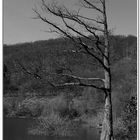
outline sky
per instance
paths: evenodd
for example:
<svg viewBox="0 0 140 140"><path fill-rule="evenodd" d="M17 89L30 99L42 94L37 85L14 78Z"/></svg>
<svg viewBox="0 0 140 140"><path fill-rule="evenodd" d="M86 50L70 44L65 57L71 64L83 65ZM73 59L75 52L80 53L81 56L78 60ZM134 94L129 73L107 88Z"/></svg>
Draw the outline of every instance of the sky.
<svg viewBox="0 0 140 140"><path fill-rule="evenodd" d="M46 40L54 37L55 36L44 31L49 29L49 26L41 21L32 18L36 16L35 15L32 9L36 3L37 4L40 0L3 0L3 28L4 40L4 44L12 44L26 42L30 42L38 40ZM107 6L108 24L110 29L113 29L113 34L130 35L137 35L137 0L107 0ZM76 0L58 0L62 2L66 2L64 3L71 8L70 4L76 2ZM88 13L91 14L93 13Z"/></svg>

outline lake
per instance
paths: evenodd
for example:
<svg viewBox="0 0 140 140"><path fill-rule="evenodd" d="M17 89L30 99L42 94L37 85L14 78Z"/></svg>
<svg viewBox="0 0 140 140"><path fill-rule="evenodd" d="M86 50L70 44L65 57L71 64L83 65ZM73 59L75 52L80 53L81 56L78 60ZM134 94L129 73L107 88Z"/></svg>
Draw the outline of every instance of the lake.
<svg viewBox="0 0 140 140"><path fill-rule="evenodd" d="M78 135L79 136L71 137L61 137L45 136L29 135L28 132L28 128L30 128L33 124L33 119L27 119L11 118L4 118L4 129L3 127L4 134L3 132L4 139L2 140L99 140L99 134L98 130L97 130L94 128L83 128L79 130Z"/></svg>

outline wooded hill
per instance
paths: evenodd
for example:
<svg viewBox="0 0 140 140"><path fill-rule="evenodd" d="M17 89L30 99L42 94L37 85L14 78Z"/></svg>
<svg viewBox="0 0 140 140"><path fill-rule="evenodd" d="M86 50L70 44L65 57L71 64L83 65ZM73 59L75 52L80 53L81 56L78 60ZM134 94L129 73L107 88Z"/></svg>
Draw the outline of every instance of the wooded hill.
<svg viewBox="0 0 140 140"><path fill-rule="evenodd" d="M88 94L95 92L93 96L94 106L99 106L99 109L102 105L103 99L102 93L100 91L90 90L87 88L80 87L58 88L54 87L51 83L60 81L60 83L67 82L74 80L67 77L60 77L59 74L66 73L71 73L71 72L75 75L85 77L94 77L98 75L103 78L102 70L97 62L91 59L90 57L78 52L75 52L75 46L68 39L60 38L57 39L52 39L44 41L37 41L29 43L25 43L12 45L4 45L3 49L4 57L4 96L21 96L23 97L35 95L36 96L53 96L57 95L61 92L73 92L74 97L83 95L89 92ZM113 112L115 116L119 116L124 105L126 101L130 99L131 96L136 96L136 92L137 64L137 38L134 36L123 36L120 35L116 36L110 36L110 40L111 44L110 52L112 74L112 78L113 84L112 83L113 91L113 96L112 94L114 112ZM58 75L54 77L49 74L52 73L57 73Z"/></svg>

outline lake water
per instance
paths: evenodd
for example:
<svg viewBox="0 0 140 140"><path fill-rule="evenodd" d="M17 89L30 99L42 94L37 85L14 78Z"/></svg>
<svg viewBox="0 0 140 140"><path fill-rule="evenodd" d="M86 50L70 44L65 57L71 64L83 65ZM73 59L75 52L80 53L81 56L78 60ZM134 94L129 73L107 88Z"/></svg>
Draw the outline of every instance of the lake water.
<svg viewBox="0 0 140 140"><path fill-rule="evenodd" d="M61 137L45 136L39 136L29 135L28 132L28 128L32 127L33 121L32 119L23 119L11 118L7 118L5 119L4 117L4 130L3 128L4 131L3 135L4 139L2 140L99 140L99 134L98 130L97 130L94 128L86 129L84 128L79 131L78 136L72 137Z"/></svg>

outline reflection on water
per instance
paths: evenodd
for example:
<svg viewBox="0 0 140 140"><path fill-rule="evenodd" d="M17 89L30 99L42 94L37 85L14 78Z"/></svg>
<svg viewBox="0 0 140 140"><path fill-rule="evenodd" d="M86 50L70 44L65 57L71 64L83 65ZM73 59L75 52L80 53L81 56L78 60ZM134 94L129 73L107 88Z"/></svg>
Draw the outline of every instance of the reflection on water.
<svg viewBox="0 0 140 140"><path fill-rule="evenodd" d="M28 132L27 133L29 126L30 128L33 122L31 119L27 119L7 118L5 119L4 120L4 133L3 137L4 135L4 140L99 140L99 134L96 129L82 129L78 132L78 136L72 137L61 137L45 136L37 136L29 135Z"/></svg>

